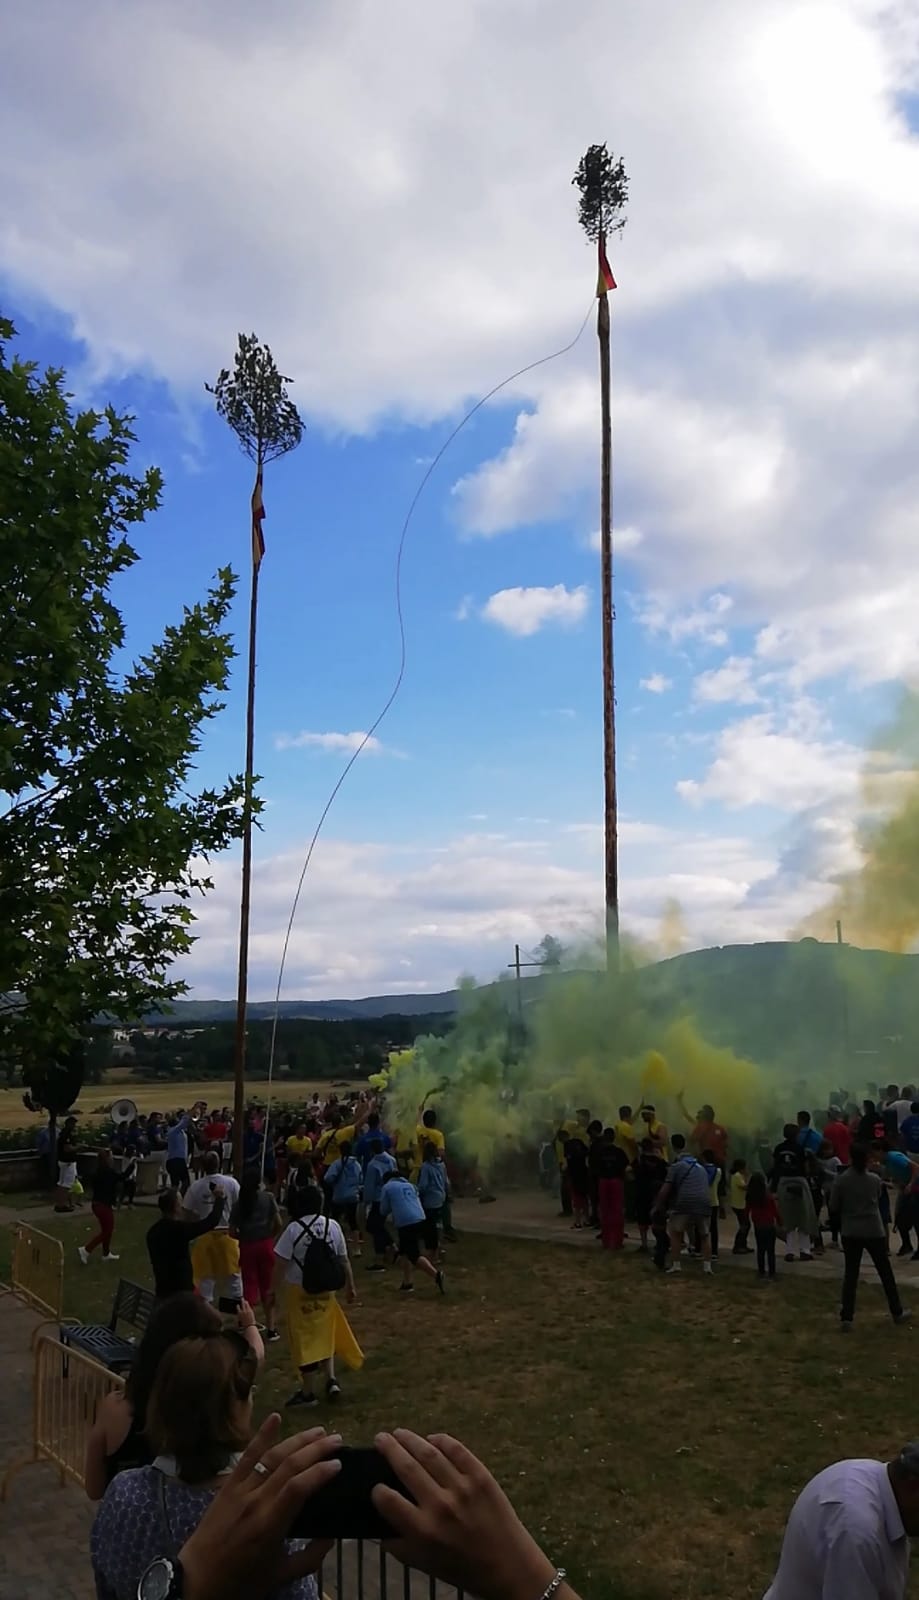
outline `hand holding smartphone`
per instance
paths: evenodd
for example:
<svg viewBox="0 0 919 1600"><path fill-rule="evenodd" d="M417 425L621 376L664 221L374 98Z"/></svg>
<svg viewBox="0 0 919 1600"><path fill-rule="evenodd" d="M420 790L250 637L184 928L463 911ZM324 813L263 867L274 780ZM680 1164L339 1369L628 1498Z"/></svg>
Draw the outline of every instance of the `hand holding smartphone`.
<svg viewBox="0 0 919 1600"><path fill-rule="evenodd" d="M389 1487L409 1500L413 1498L379 1451L373 1448L355 1448L343 1446L334 1455L341 1463L341 1470L302 1505L288 1531L288 1537L312 1539L388 1539L395 1532L372 1503L372 1491L379 1484Z"/></svg>

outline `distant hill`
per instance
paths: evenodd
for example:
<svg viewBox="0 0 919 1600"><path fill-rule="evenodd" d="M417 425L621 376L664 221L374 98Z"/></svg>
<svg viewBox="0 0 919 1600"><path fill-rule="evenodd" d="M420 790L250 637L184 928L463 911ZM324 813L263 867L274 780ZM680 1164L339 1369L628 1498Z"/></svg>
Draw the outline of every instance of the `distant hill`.
<svg viewBox="0 0 919 1600"><path fill-rule="evenodd" d="M837 1063L850 1065L853 1081L919 1078L919 957L804 940L718 947L685 953L644 968L636 978L648 1007L666 1019L684 1013L692 1013L706 1037L764 1064L781 1064L805 1073ZM284 1001L280 1009L281 1018L344 1021L389 1016L447 1015L459 1009L458 990L432 994L373 996L354 1000ZM229 1020L236 1014L234 1001L179 1001L168 1017L153 1018L179 1027ZM564 981L564 973L523 979L524 1003L534 1000L545 985ZM249 1007L251 1020L271 1020L274 1004L266 1001ZM510 1005L515 998L514 984L500 985Z"/></svg>
<svg viewBox="0 0 919 1600"><path fill-rule="evenodd" d="M281 1002L279 1012L281 1018L341 1021L368 1017L434 1015L455 1012L459 1001L456 990L437 994L419 994L369 997L363 999L316 1001L294 1000ZM236 1002L228 1000L177 1001L169 1014L153 1014L146 1019L149 1024L170 1023L176 1027L232 1020L236 1013ZM271 1020L274 1015L274 1002L255 1002L247 1006L247 1014L253 1020Z"/></svg>

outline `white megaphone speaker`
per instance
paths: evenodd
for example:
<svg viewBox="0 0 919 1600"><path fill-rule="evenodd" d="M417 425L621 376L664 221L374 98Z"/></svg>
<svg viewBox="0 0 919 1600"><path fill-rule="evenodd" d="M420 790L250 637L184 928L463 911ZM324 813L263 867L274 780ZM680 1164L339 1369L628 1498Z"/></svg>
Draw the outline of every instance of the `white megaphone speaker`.
<svg viewBox="0 0 919 1600"><path fill-rule="evenodd" d="M137 1117L137 1108L135 1102L128 1098L123 1098L113 1103L111 1110L111 1116L114 1124L121 1125L129 1123Z"/></svg>

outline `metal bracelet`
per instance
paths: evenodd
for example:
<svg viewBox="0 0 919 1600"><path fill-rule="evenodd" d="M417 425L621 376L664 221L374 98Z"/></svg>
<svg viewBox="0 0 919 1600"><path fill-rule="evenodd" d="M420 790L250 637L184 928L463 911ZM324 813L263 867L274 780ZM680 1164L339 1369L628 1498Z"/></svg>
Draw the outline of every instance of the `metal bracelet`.
<svg viewBox="0 0 919 1600"><path fill-rule="evenodd" d="M566 1569L559 1568L539 1599L542 1600L551 1600L567 1577Z"/></svg>

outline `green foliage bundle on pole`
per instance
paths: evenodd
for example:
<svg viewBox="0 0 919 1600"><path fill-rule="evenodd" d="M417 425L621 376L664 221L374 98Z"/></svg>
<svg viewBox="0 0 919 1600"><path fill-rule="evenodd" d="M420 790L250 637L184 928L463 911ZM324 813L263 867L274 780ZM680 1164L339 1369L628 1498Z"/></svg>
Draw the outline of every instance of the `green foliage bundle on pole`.
<svg viewBox="0 0 919 1600"><path fill-rule="evenodd" d="M134 436L129 415L72 410L61 370L40 371L11 353L12 324L0 320L0 732L0 1056L17 1061L38 1102L51 1108L60 1102L47 1077L59 1070L65 1099L76 1092L79 1060L94 1017L102 1013L130 1020L177 997L188 987L172 975L174 964L192 945L193 902L211 887L206 857L226 847L242 831L243 777L193 793L193 769L204 726L219 713L234 647L225 626L235 586L232 572L222 569L205 598L187 607L148 651L124 668L125 625L112 595L112 583L140 559L131 534L159 504L161 479L154 468L137 477L127 469Z"/></svg>

